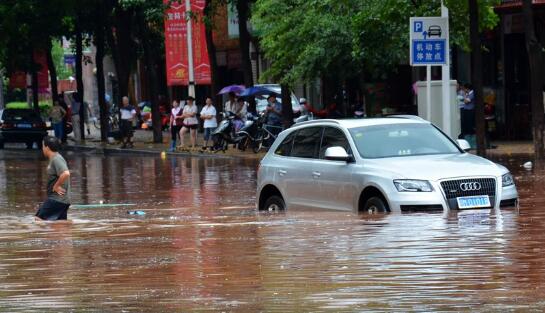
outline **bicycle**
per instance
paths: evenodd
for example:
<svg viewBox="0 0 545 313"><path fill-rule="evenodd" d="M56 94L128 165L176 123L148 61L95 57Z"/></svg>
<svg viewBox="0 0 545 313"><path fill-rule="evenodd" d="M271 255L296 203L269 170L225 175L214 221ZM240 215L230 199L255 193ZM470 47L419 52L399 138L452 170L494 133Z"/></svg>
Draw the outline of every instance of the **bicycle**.
<svg viewBox="0 0 545 313"><path fill-rule="evenodd" d="M253 152L256 153L260 152L263 149L269 149L272 144L277 137L280 132L282 131L283 127L263 124L258 131L253 149Z"/></svg>

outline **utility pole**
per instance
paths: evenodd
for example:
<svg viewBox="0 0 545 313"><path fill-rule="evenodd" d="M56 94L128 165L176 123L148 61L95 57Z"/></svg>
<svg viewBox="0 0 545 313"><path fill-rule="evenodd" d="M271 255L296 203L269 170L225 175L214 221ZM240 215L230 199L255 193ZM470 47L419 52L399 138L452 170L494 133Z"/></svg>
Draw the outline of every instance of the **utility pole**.
<svg viewBox="0 0 545 313"><path fill-rule="evenodd" d="M452 105L450 101L451 100L450 91L450 51L449 36L447 36L445 50L446 48L446 65L442 65L442 97L443 125L443 129L451 138L455 138L456 134L452 134L451 119L451 107ZM441 0L441 17L449 19L449 12L447 7L443 5L443 0ZM448 34L449 30L449 24L447 21L447 29L445 30Z"/></svg>
<svg viewBox="0 0 545 313"><path fill-rule="evenodd" d="M185 3L186 8L187 30L187 36L188 58L188 71L189 75L188 90L188 95L195 98L195 83L194 74L193 53L193 49L192 26L192 22L191 5L190 0L186 0Z"/></svg>

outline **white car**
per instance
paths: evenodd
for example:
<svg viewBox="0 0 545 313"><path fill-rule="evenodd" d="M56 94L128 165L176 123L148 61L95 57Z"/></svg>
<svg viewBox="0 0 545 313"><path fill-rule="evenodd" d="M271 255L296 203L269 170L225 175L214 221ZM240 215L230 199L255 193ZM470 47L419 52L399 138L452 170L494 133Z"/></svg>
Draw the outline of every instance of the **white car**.
<svg viewBox="0 0 545 313"><path fill-rule="evenodd" d="M512 176L504 166L466 152L470 145L464 140L454 141L429 122L416 117L397 117L391 118L341 120L317 120L302 123L282 132L261 162L258 171L257 205L260 210L279 210L301 207L354 211L389 211L438 210L484 208L494 208L517 205L518 195Z"/></svg>

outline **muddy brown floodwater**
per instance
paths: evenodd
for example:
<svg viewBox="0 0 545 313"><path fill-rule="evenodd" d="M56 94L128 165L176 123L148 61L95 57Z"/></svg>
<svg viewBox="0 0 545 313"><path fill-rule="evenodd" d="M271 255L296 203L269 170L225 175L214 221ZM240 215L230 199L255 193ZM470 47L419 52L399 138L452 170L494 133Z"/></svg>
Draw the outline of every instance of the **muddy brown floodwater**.
<svg viewBox="0 0 545 313"><path fill-rule="evenodd" d="M128 312L132 311L155 312L275 312L414 311L521 312L545 310L545 218L544 171L526 171L519 166L526 160L502 160L515 174L521 196L520 213L512 208L494 212L487 211L367 215L322 211L290 211L283 213L258 213L254 207L257 162L236 160L107 156L67 154L73 174L73 204L134 204L129 206L73 208L69 213L69 223L33 222L34 207L44 196L46 162L33 153L12 150L0 153L0 311L5 312ZM143 210L145 215L128 215L127 210Z"/></svg>

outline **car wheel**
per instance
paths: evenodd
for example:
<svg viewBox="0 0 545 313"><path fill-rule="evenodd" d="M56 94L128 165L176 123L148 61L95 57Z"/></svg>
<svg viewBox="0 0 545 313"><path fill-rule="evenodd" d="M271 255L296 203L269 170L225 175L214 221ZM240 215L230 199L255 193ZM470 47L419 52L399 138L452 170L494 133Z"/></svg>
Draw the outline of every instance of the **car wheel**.
<svg viewBox="0 0 545 313"><path fill-rule="evenodd" d="M274 195L270 197L266 200L266 201L263 208L265 211L281 211L285 210L285 202L280 196Z"/></svg>
<svg viewBox="0 0 545 313"><path fill-rule="evenodd" d="M26 142L26 148L28 149L32 149L33 147L33 142Z"/></svg>
<svg viewBox="0 0 545 313"><path fill-rule="evenodd" d="M363 211L365 212L374 213L383 213L388 211L388 209L383 199L382 199L378 197L372 197L366 201Z"/></svg>
<svg viewBox="0 0 545 313"><path fill-rule="evenodd" d="M42 147L43 142L42 141L38 141L37 140L36 145L39 151L40 149L41 151Z"/></svg>
<svg viewBox="0 0 545 313"><path fill-rule="evenodd" d="M0 141L0 149L4 149L4 141Z"/></svg>

